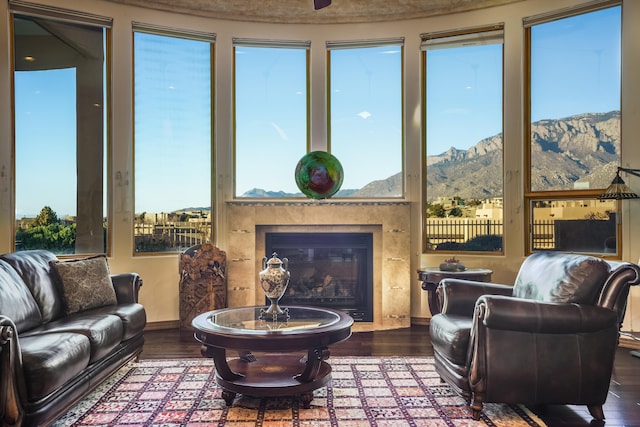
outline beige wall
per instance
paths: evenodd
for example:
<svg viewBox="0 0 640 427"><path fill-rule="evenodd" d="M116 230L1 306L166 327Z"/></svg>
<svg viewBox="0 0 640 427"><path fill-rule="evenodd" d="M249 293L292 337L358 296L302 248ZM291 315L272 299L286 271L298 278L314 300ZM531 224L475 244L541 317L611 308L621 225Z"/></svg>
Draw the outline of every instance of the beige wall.
<svg viewBox="0 0 640 427"><path fill-rule="evenodd" d="M150 323L178 320L178 255L132 256L132 245L132 97L132 21L216 33L216 49L215 124L216 166L214 207L217 221L217 243L224 251L230 244L230 230L226 223L228 203L232 198L231 59L232 37L301 40L311 40L311 52L311 148L322 149L326 140L325 91L325 41L336 40L405 37L405 138L406 201L410 206L409 213L403 220L411 234L410 253L406 254L412 272L422 265L438 265L442 256L421 254L421 176L420 33L471 27L504 21L505 33L505 92L504 134L505 176L504 218L507 229L504 256L466 255L460 257L468 267L485 267L494 270L494 281L511 284L524 257L523 154L523 41L522 18L587 2L575 0L529 0L490 9L408 21L369 24L317 25L276 25L224 21L148 10L96 0L40 0L39 3L113 17L113 80L111 133L113 139L111 184L112 188L112 231L114 239L110 263L113 272L136 271L142 275L144 282L141 299L147 308ZM13 232L12 132L9 16L7 1L0 3L0 149L0 253L12 250ZM623 166L640 167L640 145L636 141L640 132L640 86L636 82L640 69L640 1L624 0L622 114ZM632 237L632 227L640 220L640 200L623 203L623 259L637 262L640 257L640 242ZM429 314L425 296L411 273L411 318L428 318ZM640 291L634 288L624 329L640 330ZM628 177L627 183L640 192L640 178ZM117 171L126 179L116 181Z"/></svg>

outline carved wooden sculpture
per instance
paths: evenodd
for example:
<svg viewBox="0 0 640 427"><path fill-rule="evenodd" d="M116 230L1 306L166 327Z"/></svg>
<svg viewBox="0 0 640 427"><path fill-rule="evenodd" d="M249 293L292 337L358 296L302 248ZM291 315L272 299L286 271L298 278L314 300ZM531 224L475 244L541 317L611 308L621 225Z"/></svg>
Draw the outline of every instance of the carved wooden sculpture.
<svg viewBox="0 0 640 427"><path fill-rule="evenodd" d="M180 300L180 331L193 331L191 324L193 318L202 313L209 311L226 307L226 253L210 243L206 243L193 246L181 254L179 266L180 278L179 288Z"/></svg>

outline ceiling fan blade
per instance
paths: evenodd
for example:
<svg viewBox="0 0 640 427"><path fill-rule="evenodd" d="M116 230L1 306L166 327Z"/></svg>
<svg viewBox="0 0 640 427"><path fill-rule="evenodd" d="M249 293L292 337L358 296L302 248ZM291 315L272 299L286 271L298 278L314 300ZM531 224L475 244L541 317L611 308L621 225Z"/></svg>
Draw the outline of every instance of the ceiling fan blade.
<svg viewBox="0 0 640 427"><path fill-rule="evenodd" d="M314 0L314 9L317 10L324 8L330 5L331 4L331 0Z"/></svg>

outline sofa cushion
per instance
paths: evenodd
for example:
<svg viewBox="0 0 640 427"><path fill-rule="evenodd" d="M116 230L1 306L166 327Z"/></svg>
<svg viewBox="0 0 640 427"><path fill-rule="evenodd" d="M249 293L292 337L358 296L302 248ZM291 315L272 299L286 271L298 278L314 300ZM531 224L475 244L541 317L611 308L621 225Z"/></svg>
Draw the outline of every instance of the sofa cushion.
<svg viewBox="0 0 640 427"><path fill-rule="evenodd" d="M90 346L89 339L82 334L70 333L53 333L40 335L23 337L19 339L22 355L23 367L26 386L29 401L35 401L44 397L57 390L70 380L78 375L88 366L90 358Z"/></svg>
<svg viewBox="0 0 640 427"><path fill-rule="evenodd" d="M103 307L94 309L86 313L91 315L102 314L111 314L117 316L121 319L123 327L123 336L122 340L125 341L138 335L142 334L146 325L146 313L143 306L138 303L132 303L130 304L121 304L114 306Z"/></svg>
<svg viewBox="0 0 640 427"><path fill-rule="evenodd" d="M101 256L65 261L52 261L51 263L59 278L62 296L64 301L66 314L71 314L93 308L117 304L116 294L110 276L106 257Z"/></svg>
<svg viewBox="0 0 640 427"><path fill-rule="evenodd" d="M8 264L4 261L0 259L0 314L9 317L14 323L18 333L35 327L41 325L41 314L38 306L29 289L15 270Z"/></svg>
<svg viewBox="0 0 640 427"><path fill-rule="evenodd" d="M67 317L41 326L26 332L27 336L54 334L64 333L65 332L79 334L83 335L88 338L90 346L90 363L100 360L114 349L121 343L123 336L123 328L121 319L115 315L101 314L90 314L90 312L83 312L70 315Z"/></svg>
<svg viewBox="0 0 640 427"><path fill-rule="evenodd" d="M51 273L50 261L57 259L54 254L45 250L28 250L1 255L0 258L12 266L18 273L24 282L30 289L33 296L40 310L42 317L42 321L46 323L59 317L63 314L63 303L60 297L54 277Z"/></svg>
<svg viewBox="0 0 640 427"><path fill-rule="evenodd" d="M533 300L549 302L588 304L595 304L602 285L610 271L610 265L604 260L586 255L551 252L538 252L529 256L521 266L514 285L513 296Z"/></svg>

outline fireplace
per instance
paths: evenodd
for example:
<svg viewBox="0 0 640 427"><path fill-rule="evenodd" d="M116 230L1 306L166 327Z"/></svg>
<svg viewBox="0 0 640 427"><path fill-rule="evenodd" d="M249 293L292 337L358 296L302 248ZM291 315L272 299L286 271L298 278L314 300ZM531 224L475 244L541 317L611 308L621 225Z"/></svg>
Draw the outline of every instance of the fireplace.
<svg viewBox="0 0 640 427"><path fill-rule="evenodd" d="M292 305L306 305L333 308L349 313L356 322L371 322L373 318L373 233L311 232L285 232L267 233L265 235L265 248L269 258L275 251L280 259L288 258L288 269L291 274L288 288L280 302L281 306Z"/></svg>

